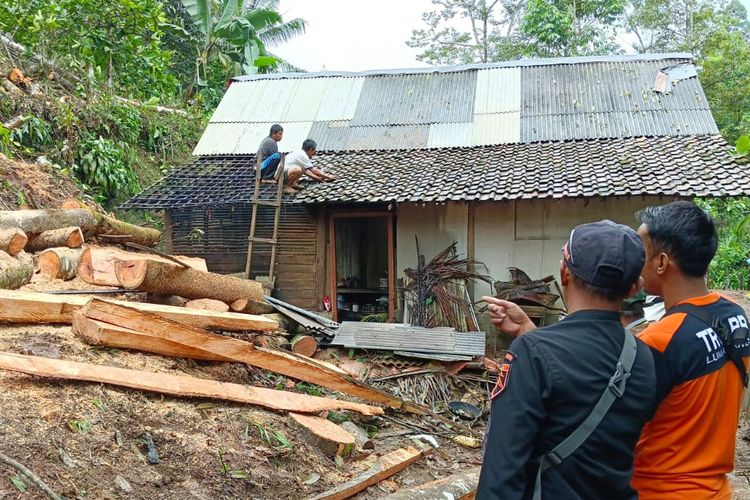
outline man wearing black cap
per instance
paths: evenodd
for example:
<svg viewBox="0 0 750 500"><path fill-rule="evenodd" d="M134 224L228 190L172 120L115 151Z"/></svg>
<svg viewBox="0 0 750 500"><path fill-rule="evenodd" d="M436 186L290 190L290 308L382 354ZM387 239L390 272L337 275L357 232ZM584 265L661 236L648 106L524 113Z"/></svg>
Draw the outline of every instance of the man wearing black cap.
<svg viewBox="0 0 750 500"><path fill-rule="evenodd" d="M477 494L477 499L637 499L637 493L630 487L635 446L644 423L652 417L656 407L656 380L652 354L646 345L636 340L620 323L619 310L622 300L637 293L642 284L640 274L645 260L643 242L631 228L608 221L576 226L563 248L560 277L569 313L560 323L524 333L511 344L491 395L492 405L484 458ZM516 322L525 318L506 318L507 324L514 324L522 333L533 326ZM490 309L504 309L502 301L485 296Z"/></svg>

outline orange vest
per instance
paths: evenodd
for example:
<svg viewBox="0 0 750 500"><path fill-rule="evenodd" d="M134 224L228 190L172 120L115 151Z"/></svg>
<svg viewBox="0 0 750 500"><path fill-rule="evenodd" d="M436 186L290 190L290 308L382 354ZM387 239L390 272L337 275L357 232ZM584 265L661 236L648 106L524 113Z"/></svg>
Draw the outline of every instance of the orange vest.
<svg viewBox="0 0 750 500"><path fill-rule="evenodd" d="M710 326L685 313L674 313L651 325L640 334L640 339L653 348L661 393L664 397L652 420L645 426L637 446L632 484L642 500L676 500L731 499L731 487L725 475L734 469L735 439L743 390L742 381L736 366L729 360ZM747 324L747 318L740 307L716 293L684 301L702 307L734 325ZM746 367L749 358L744 358Z"/></svg>

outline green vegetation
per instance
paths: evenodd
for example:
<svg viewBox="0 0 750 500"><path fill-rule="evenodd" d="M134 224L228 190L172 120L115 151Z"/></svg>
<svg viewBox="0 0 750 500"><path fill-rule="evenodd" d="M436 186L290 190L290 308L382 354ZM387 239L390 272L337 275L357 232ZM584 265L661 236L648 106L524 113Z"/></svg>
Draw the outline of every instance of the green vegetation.
<svg viewBox="0 0 750 500"><path fill-rule="evenodd" d="M304 32L305 24L301 19L284 21L278 11L278 0L85 0L9 0L0 3L0 33L25 47L23 54L0 46L0 69L21 68L39 89L36 97L18 96L0 91L0 152L9 157L30 160L43 156L63 174L71 176L92 199L112 208L143 188L159 179L169 168L187 160L207 120L223 94L227 78L235 75L289 69L284 61L270 53L268 49Z"/></svg>

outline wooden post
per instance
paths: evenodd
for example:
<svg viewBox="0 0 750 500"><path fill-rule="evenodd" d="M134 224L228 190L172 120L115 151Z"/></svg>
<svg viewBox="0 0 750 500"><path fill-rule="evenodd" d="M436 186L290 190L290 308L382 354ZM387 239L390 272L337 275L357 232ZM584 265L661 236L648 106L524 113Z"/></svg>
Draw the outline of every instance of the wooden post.
<svg viewBox="0 0 750 500"><path fill-rule="evenodd" d="M329 219L329 253L330 257L329 262L330 266L329 275L331 290L331 295L333 318L334 321L338 321L337 280L336 246L335 231L335 219L332 214Z"/></svg>
<svg viewBox="0 0 750 500"><path fill-rule="evenodd" d="M468 204L467 223L467 259L471 260L475 259L476 252L475 241L475 202L469 200ZM474 280L467 280L467 289L470 299L474 302L475 288ZM474 271L474 266L469 263L467 271L472 272Z"/></svg>
<svg viewBox="0 0 750 500"><path fill-rule="evenodd" d="M387 215L387 248L388 270L388 316L389 322L393 322L395 315L395 259L394 216L393 212Z"/></svg>

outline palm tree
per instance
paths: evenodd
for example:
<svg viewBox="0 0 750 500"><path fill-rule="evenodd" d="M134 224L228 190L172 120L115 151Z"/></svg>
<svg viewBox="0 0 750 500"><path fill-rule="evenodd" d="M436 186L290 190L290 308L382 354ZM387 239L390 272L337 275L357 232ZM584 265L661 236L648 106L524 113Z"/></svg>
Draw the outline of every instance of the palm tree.
<svg viewBox="0 0 750 500"><path fill-rule="evenodd" d="M196 62L195 80L198 85L205 86L208 79L209 64L215 60L220 62L228 76L243 74L266 73L280 69L295 69L280 58L268 52L267 47L281 44L305 32L306 24L303 19L297 18L285 22L277 11L279 0L249 0L243 4L241 0L181 0L203 37L199 47Z"/></svg>

